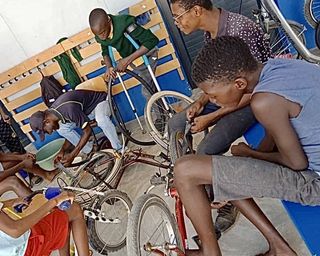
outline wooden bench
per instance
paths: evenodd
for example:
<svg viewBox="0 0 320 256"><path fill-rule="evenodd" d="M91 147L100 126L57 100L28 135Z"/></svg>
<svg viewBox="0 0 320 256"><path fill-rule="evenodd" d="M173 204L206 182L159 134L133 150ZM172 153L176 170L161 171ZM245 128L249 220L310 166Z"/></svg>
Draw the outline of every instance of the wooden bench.
<svg viewBox="0 0 320 256"><path fill-rule="evenodd" d="M310 251L311 255L320 255L320 206L304 206L298 203L294 203L282 200L282 203L287 212L302 238ZM265 134L264 129L260 124L256 124L248 130L244 136L246 140L251 146L255 148L259 145Z"/></svg>
<svg viewBox="0 0 320 256"><path fill-rule="evenodd" d="M66 40L30 58L16 66L0 74L0 99L11 113L16 122L19 124L23 132L33 141L37 138L32 132L29 123L29 118L31 114L39 110L45 110L46 106L42 101L39 83L42 77L41 72L45 75L54 75L64 87L68 85L62 77L60 68L54 58L62 53L68 53L76 70L83 82L94 77L103 75L105 71L105 66L101 64L102 57L100 45L95 41L93 33L87 28L79 33L70 37ZM174 81L170 89L176 89L186 93L191 91L185 79L180 64L175 53L175 50L170 40L169 35L155 1L153 0L143 0L137 4L128 8L127 12L132 15L137 16L147 13L151 20L145 24L144 27L152 30L155 35L160 39L159 46L159 63L156 72L160 85L167 89L168 81ZM83 59L80 63L70 54L70 50L75 47L79 50ZM113 88L114 94L123 95L121 86L116 84ZM138 84L134 79L127 81L132 89L137 88ZM115 55L116 59L121 58L117 52ZM35 144L40 142L38 140Z"/></svg>

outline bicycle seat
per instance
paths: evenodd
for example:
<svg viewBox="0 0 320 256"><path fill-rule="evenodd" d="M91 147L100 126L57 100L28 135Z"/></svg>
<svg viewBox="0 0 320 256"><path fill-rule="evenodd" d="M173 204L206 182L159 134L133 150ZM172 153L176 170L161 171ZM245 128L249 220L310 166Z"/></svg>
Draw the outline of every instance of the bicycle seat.
<svg viewBox="0 0 320 256"><path fill-rule="evenodd" d="M319 50L320 48L320 22L318 22L315 30L315 41L318 48Z"/></svg>

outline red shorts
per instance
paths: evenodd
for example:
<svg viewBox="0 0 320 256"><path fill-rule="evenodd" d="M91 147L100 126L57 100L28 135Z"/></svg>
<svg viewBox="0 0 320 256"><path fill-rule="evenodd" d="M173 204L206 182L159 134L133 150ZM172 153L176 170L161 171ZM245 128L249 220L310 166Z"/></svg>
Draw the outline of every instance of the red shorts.
<svg viewBox="0 0 320 256"><path fill-rule="evenodd" d="M68 236L69 225L69 221L68 216L65 211L62 211L57 208L55 208L52 212L39 221L36 225L31 228L31 233L29 238L25 256L49 256L52 251L62 248L65 244Z"/></svg>

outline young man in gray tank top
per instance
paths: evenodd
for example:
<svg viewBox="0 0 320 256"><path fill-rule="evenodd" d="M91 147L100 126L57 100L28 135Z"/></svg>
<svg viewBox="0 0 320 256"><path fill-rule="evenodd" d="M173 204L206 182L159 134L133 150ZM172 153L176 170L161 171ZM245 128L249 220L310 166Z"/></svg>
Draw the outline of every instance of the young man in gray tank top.
<svg viewBox="0 0 320 256"><path fill-rule="evenodd" d="M234 145L231 149L233 156L201 156L193 155L180 158L175 167L174 173L176 187L188 214L200 238L202 247L200 251L194 251L186 255L193 255L212 256L221 254L213 229L209 202L203 185L212 184L216 202L231 201L240 211L246 217L259 229L267 240L269 245L269 251L265 255L297 255L272 225L256 204L252 198L257 197L266 197L277 198L309 205L320 205L320 113L318 109L318 105L320 94L320 70L318 66L299 60L271 59L264 65L257 62L251 54L247 44L238 37L220 37L205 45L197 57L193 65L192 76L197 85L206 93L211 101L223 107L237 105L244 93L251 93L251 107L256 118L265 128L268 135L263 147L255 150L243 143Z"/></svg>
<svg viewBox="0 0 320 256"><path fill-rule="evenodd" d="M204 31L204 42L205 44L217 37L224 36L237 36L243 39L249 47L252 54L259 62L264 63L270 58L270 49L268 40L265 39L264 33L261 27L247 17L237 13L233 13L216 7L212 4L211 0L171 0L171 8L174 21L179 30L187 35L199 30ZM207 96L203 92L197 100L184 111L179 112L170 119L168 123L168 128L170 135L177 131L184 131L187 120L192 120L191 133L197 133L215 125L199 144L196 150L198 155L213 155L222 154L228 151L232 143L244 134L244 132L256 122L249 104L250 100L250 95L244 95L242 100L238 105L231 108L221 108L215 104L209 101ZM238 210L230 204L228 204L218 210L218 215L215 222L215 228L218 236L227 229L235 222Z"/></svg>

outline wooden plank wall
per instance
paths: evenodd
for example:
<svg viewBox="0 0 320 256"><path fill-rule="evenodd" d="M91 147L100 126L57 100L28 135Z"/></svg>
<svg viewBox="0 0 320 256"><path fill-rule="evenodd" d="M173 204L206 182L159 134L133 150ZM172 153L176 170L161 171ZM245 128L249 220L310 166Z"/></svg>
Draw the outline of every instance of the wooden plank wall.
<svg viewBox="0 0 320 256"><path fill-rule="evenodd" d="M45 110L47 106L40 100L41 94L39 82L41 81L42 75L57 75L61 78L57 78L64 87L67 83L62 77L60 68L54 58L60 54L66 52L71 56L72 61L78 73L83 81L87 80L89 74L103 67L101 63L102 57L100 53L100 46L95 40L89 27L79 33L70 37L66 40L30 58L16 66L0 74L0 98L6 107L12 114L14 118L31 140L34 140L28 120L31 114L38 110ZM171 55L172 59L157 67L156 76L162 75L176 69L179 73L181 79L184 79L179 62L175 54L174 48L171 42L160 13L154 0L144 0L139 3L129 8L129 14L137 16L146 12L150 13L150 21L144 27L148 29L150 28L160 40L165 40L166 42L159 50L159 59L166 56ZM76 47L78 48L84 60L80 62L76 61L70 53L70 49ZM121 86L114 86L115 93L119 93L122 91ZM131 87L136 86L136 81L128 81ZM21 106L31 103L29 107L21 110ZM121 58L117 52L115 55L116 59Z"/></svg>

